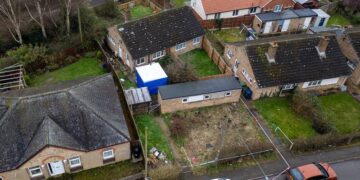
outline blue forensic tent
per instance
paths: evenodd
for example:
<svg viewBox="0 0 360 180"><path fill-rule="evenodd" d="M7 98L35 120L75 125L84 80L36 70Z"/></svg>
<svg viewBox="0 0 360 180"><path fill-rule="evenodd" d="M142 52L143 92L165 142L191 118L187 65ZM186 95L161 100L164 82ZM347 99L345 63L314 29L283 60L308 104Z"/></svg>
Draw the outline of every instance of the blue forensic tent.
<svg viewBox="0 0 360 180"><path fill-rule="evenodd" d="M158 92L158 87L164 85L168 84L168 78L166 74L162 68L159 63L151 63L151 64L143 66L137 67L136 70L136 78L137 86L140 87L147 87L151 95L152 94L157 94Z"/></svg>

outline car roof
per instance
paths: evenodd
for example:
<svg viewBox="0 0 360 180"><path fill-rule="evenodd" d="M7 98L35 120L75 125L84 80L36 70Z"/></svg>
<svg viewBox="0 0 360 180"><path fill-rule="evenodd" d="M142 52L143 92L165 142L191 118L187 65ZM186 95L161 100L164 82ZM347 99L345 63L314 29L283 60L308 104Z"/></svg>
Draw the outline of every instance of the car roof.
<svg viewBox="0 0 360 180"><path fill-rule="evenodd" d="M319 169L315 164L309 164L307 165L300 166L299 165L298 170L301 172L305 179L307 179L313 177L319 176L323 176L322 172Z"/></svg>

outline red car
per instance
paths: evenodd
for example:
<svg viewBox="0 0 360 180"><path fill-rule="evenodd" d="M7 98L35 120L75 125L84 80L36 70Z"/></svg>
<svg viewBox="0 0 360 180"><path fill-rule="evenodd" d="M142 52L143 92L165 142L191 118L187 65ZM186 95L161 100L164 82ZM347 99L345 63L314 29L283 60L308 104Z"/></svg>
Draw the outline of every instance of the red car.
<svg viewBox="0 0 360 180"><path fill-rule="evenodd" d="M335 172L333 168L327 163L311 163L313 164L309 164L290 169L287 173L287 179L290 180L337 180L337 177Z"/></svg>

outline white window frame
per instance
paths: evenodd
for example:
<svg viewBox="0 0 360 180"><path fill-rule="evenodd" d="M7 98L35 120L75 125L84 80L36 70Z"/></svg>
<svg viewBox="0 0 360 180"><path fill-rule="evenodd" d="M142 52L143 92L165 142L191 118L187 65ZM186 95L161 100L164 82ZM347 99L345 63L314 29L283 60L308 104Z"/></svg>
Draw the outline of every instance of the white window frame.
<svg viewBox="0 0 360 180"><path fill-rule="evenodd" d="M113 38L108 34L107 37L109 41L110 41L113 46L117 45L116 44Z"/></svg>
<svg viewBox="0 0 360 180"><path fill-rule="evenodd" d="M253 14L256 13L257 9L257 7L251 7L249 10L249 14Z"/></svg>
<svg viewBox="0 0 360 180"><path fill-rule="evenodd" d="M108 150L103 151L102 156L103 154L103 159L105 160L110 159L115 157L114 150L112 149ZM112 155L110 156L105 156L106 152L107 154L108 152L112 152Z"/></svg>
<svg viewBox="0 0 360 180"><path fill-rule="evenodd" d="M82 166L81 158L78 156L77 157L73 157L68 159L68 163L70 167L70 168L74 168L77 167ZM77 164L72 164L73 161L76 161L77 160L80 162Z"/></svg>
<svg viewBox="0 0 360 180"><path fill-rule="evenodd" d="M155 60L160 58L164 56L165 56L165 54L163 50L157 52L153 54L152 55L152 60Z"/></svg>
<svg viewBox="0 0 360 180"><path fill-rule="evenodd" d="M220 19L221 17L221 13L215 13L214 16L215 19Z"/></svg>
<svg viewBox="0 0 360 180"><path fill-rule="evenodd" d="M308 87L313 87L322 85L321 84L322 80L317 80L313 81L309 81L308 83Z"/></svg>
<svg viewBox="0 0 360 180"><path fill-rule="evenodd" d="M40 166L36 166L34 167L28 168L28 171L31 177L34 177L43 176L43 174L42 170ZM40 170L40 173L34 174L33 175L32 170L35 170L38 169Z"/></svg>
<svg viewBox="0 0 360 180"><path fill-rule="evenodd" d="M145 58L143 57L141 58L140 58L136 60L136 64L139 65L145 64ZM140 64L139 62L140 60Z"/></svg>
<svg viewBox="0 0 360 180"><path fill-rule="evenodd" d="M193 44L195 45L200 43L200 37L197 37L193 39Z"/></svg>
<svg viewBox="0 0 360 180"><path fill-rule="evenodd" d="M274 11L272 12L281 12L282 10L282 5L279 4L274 6Z"/></svg>
<svg viewBox="0 0 360 180"><path fill-rule="evenodd" d="M229 50L228 48L227 52L227 56L230 60L233 56L233 54L230 48Z"/></svg>
<svg viewBox="0 0 360 180"><path fill-rule="evenodd" d="M284 85L282 89L285 90L287 90L294 89L295 85L296 84L288 84Z"/></svg>
<svg viewBox="0 0 360 180"><path fill-rule="evenodd" d="M177 51L179 51L186 48L186 42L181 42L183 43L176 44L175 49Z"/></svg>
<svg viewBox="0 0 360 180"><path fill-rule="evenodd" d="M233 16L238 16L239 12L239 10L234 10L233 12Z"/></svg>
<svg viewBox="0 0 360 180"><path fill-rule="evenodd" d="M229 92L225 92L225 97L228 97L232 95L231 91L227 91Z"/></svg>
<svg viewBox="0 0 360 180"><path fill-rule="evenodd" d="M182 103L188 103L188 98L182 98Z"/></svg>

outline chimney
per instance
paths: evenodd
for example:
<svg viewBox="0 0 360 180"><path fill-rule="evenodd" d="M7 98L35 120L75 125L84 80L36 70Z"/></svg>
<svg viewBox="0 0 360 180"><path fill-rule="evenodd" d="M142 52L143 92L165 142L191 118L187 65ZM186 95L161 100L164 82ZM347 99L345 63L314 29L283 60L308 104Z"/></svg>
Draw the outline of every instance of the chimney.
<svg viewBox="0 0 360 180"><path fill-rule="evenodd" d="M270 63L275 63L275 59L276 53L278 46L279 45L275 42L271 42L267 53L265 53L267 58Z"/></svg>
<svg viewBox="0 0 360 180"><path fill-rule="evenodd" d="M321 38L319 42L319 44L320 45L316 46L317 52L318 50L319 55L321 58L325 58L326 57L326 53L325 53L329 43L330 39L329 37L325 36L321 37Z"/></svg>

